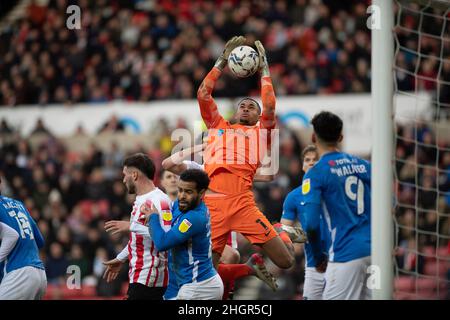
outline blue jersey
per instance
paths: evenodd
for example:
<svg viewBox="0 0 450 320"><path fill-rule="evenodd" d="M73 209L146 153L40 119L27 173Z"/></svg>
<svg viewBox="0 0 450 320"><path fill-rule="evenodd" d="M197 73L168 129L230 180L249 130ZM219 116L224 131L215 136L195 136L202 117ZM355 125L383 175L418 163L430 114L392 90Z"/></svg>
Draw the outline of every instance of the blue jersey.
<svg viewBox="0 0 450 320"><path fill-rule="evenodd" d="M298 220L302 226L305 224L305 216L301 204L304 201L303 198L301 186L291 191L286 197L283 204L283 208L282 219L285 219L293 221ZM327 253L330 245L330 237L328 227L324 221L326 221L320 216L320 229L321 251ZM316 265L311 245L307 241L304 247L305 249L306 267L315 267Z"/></svg>
<svg viewBox="0 0 450 320"><path fill-rule="evenodd" d="M173 205L173 217L171 229L167 232L162 229L157 215L151 215L149 222L149 229L152 238L158 251L166 251L170 249L172 272L175 276L178 288L187 283L192 283L206 280L217 274L212 262L210 219L209 212L203 201L195 208L186 212L181 212L178 207L178 200Z"/></svg>
<svg viewBox="0 0 450 320"><path fill-rule="evenodd" d="M167 300L171 300L175 298L178 294L179 288L176 278L176 274L174 273L172 259L171 253L169 250L168 255L168 268L169 280L167 288L164 294L164 299Z"/></svg>
<svg viewBox="0 0 450 320"><path fill-rule="evenodd" d="M342 152L332 152L324 155L319 160L306 174L303 180L302 191L306 215L306 224L305 229L307 233L312 231L316 233L319 226L319 221L318 217L322 214L326 221L331 232L331 245L329 251L329 262L345 262L371 255L371 229L370 225L371 207L371 168L368 162L357 157ZM313 250L316 256L320 248L316 243ZM319 212L322 207L322 213Z"/></svg>
<svg viewBox="0 0 450 320"><path fill-rule="evenodd" d="M179 287L177 283L176 276L173 269L172 256L171 252L169 249L168 256L168 264L169 282L166 290L164 295L164 299L166 300L170 300L174 299L178 295ZM173 221L178 218L178 217L181 213L181 211L177 210L177 211L172 213L172 221ZM172 211L174 207L173 203L172 202Z"/></svg>
<svg viewBox="0 0 450 320"><path fill-rule="evenodd" d="M32 266L44 270L44 265L39 256L39 248L44 247L44 240L36 224L23 204L19 201L2 196L0 196L0 222L5 224L12 228L18 233L19 237L17 243L4 262L5 264L5 274L17 269L28 266Z"/></svg>

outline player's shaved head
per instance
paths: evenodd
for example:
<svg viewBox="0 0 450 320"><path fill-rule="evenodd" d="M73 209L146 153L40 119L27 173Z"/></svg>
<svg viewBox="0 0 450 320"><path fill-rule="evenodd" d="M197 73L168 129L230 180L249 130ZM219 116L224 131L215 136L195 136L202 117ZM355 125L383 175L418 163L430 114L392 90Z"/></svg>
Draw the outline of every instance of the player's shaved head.
<svg viewBox="0 0 450 320"><path fill-rule="evenodd" d="M322 111L314 116L311 122L313 126L316 137L322 142L329 145L336 145L342 140L342 136L343 122L340 117L330 112L326 111Z"/></svg>

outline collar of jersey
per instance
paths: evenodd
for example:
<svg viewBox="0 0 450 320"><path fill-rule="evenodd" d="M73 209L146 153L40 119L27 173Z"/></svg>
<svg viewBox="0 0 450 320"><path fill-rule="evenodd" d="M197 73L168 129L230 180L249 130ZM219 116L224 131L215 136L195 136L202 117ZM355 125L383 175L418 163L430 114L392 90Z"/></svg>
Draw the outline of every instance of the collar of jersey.
<svg viewBox="0 0 450 320"><path fill-rule="evenodd" d="M136 200L139 200L147 197L152 194L157 192L160 189L157 187L155 187L155 189L145 194L140 195L136 196Z"/></svg>
<svg viewBox="0 0 450 320"><path fill-rule="evenodd" d="M322 155L322 158L332 155L337 154L342 152L338 151L331 151L333 152L329 152L327 153Z"/></svg>

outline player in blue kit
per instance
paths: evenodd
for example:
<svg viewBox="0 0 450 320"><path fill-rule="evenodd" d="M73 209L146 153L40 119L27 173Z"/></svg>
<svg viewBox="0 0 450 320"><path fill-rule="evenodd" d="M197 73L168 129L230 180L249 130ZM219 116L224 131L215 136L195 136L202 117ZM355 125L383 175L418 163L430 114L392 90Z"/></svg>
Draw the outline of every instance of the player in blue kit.
<svg viewBox="0 0 450 320"><path fill-rule="evenodd" d="M371 293L366 284L369 274L371 247L371 229L370 225L371 207L370 163L357 157L339 151L338 145L343 139L342 131L343 123L339 117L332 113L323 111L313 117L311 122L314 129L312 140L317 147L320 159L305 175L302 185L302 194L304 199L301 204L305 213L305 222L303 226L308 238L316 264L316 268L327 259L323 253L320 238L320 217L324 217L330 231L331 241L328 256L328 264L325 276L326 284L323 295L323 299L370 299Z"/></svg>
<svg viewBox="0 0 450 320"><path fill-rule="evenodd" d="M305 254L305 280L303 288L303 298L306 300L321 300L325 284L325 279L326 259L319 268L320 272L315 269L316 265L310 244L307 241L304 248ZM283 205L283 211L281 219L281 223L285 226L294 226L297 220L302 225L304 225L305 221L304 211L301 205L303 198L301 186L291 191L287 196ZM302 151L303 165L303 171L306 173L319 159L317 149L314 145L309 145ZM329 232L322 216L320 219L320 239L322 248L321 252L327 252L329 245Z"/></svg>
<svg viewBox="0 0 450 320"><path fill-rule="evenodd" d="M178 289L177 300L221 300L223 293L223 284L212 263L211 238L210 219L208 210L202 199L209 185L209 178L205 172L195 169L182 172L178 185L178 200L174 203L171 229L165 232L157 221L156 209L152 208L144 213L148 222L149 230L156 246L159 251L170 250L170 261L171 275L174 275Z"/></svg>
<svg viewBox="0 0 450 320"><path fill-rule="evenodd" d="M34 300L41 299L45 293L47 283L44 265L39 256L39 249L44 246L44 240L36 224L23 204L19 201L2 196L0 196L0 265L3 265L3 278L0 284L0 300Z"/></svg>

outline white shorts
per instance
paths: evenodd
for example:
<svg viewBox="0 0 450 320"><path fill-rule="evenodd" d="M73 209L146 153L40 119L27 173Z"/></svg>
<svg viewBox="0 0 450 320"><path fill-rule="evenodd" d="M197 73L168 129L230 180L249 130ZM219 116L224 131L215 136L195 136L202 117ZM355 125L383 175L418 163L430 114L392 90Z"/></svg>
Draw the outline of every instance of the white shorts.
<svg viewBox="0 0 450 320"><path fill-rule="evenodd" d="M314 267L306 267L305 272L305 279L303 289L303 298L306 300L322 300L325 284L325 273L318 273Z"/></svg>
<svg viewBox="0 0 450 320"><path fill-rule="evenodd" d="M45 271L41 269L30 266L26 266L10 272L5 275L0 285L0 300L38 300L42 299L45 293L47 285L47 281Z"/></svg>
<svg viewBox="0 0 450 320"><path fill-rule="evenodd" d="M221 300L223 296L224 289L222 280L218 274L206 280L198 282L185 284L180 287L176 300Z"/></svg>
<svg viewBox="0 0 450 320"><path fill-rule="evenodd" d="M342 263L334 262L329 262L327 268L325 275L325 279L326 283L323 295L324 300L371 300L371 291L367 286L367 281L370 275L367 271L368 267L370 266L371 260L370 256Z"/></svg>

